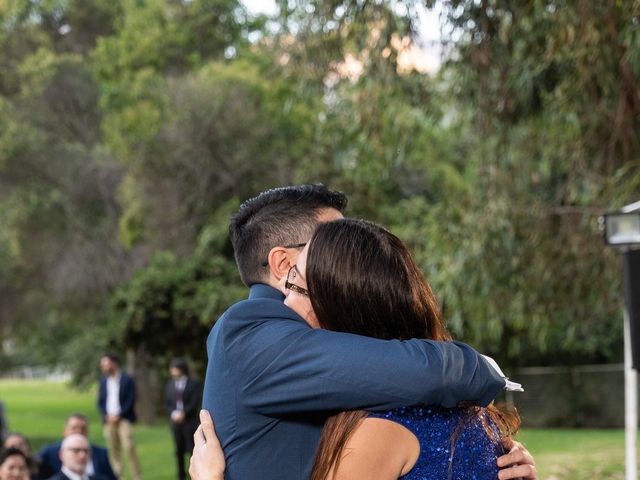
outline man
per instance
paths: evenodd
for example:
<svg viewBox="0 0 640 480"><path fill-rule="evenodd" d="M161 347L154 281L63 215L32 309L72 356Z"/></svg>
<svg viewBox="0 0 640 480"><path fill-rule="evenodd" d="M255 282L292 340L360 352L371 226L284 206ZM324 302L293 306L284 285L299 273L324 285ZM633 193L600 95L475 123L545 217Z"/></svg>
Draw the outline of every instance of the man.
<svg viewBox="0 0 640 480"><path fill-rule="evenodd" d="M134 480L142 480L141 469L135 445L133 426L136 420L135 410L136 388L133 378L121 371L119 358L113 354L108 353L101 357L100 366L103 375L100 381L98 395L98 407L103 419L104 427L103 431L107 444L112 464L117 477L121 479L123 474L122 449L126 451Z"/></svg>
<svg viewBox="0 0 640 480"><path fill-rule="evenodd" d="M109 480L116 480L116 477L111 467L106 449L96 445L90 444L91 454L86 470L89 475L98 474ZM39 455L40 461L40 476L45 478L54 474L60 470L62 466L60 456L60 452L62 441L53 444L45 445L41 450ZM78 413L74 413L68 417L63 430L63 439L72 434L80 434L88 438L88 419L85 415Z"/></svg>
<svg viewBox="0 0 640 480"><path fill-rule="evenodd" d="M165 389L165 404L169 416L170 424L174 440L178 475L178 480L186 480L186 473L184 461L185 454L191 455L193 448L193 436L198 426L199 421L198 416L201 403L201 385L189 377L189 369L185 360L178 358L171 362L169 371L171 378L168 382Z"/></svg>
<svg viewBox="0 0 640 480"><path fill-rule="evenodd" d="M241 279L250 289L249 298L230 307L216 323L207 340L208 362L203 407L212 413L226 455L227 479L299 480L310 476L315 451L325 419L334 411L357 409L388 409L414 404L456 405L460 400L470 400L486 406L505 385L505 380L474 350L462 343L415 340L391 342L309 328L304 320L284 305L278 283L295 263L298 255L319 223L340 218L348 200L342 193L330 191L322 185L301 185L267 191L245 202L231 220L230 234Z"/></svg>
<svg viewBox="0 0 640 480"><path fill-rule="evenodd" d="M87 466L91 458L91 450L88 439L83 435L78 433L74 433L66 437L62 442L59 454L62 466L59 472L49 478L49 480L106 480L107 477L102 476L98 474L89 474L87 471Z"/></svg>

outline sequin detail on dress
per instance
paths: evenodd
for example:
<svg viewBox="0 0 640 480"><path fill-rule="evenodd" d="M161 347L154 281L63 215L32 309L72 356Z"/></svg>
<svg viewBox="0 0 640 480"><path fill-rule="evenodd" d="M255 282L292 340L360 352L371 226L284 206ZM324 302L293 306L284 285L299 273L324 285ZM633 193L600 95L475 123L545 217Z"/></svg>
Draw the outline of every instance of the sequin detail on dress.
<svg viewBox="0 0 640 480"><path fill-rule="evenodd" d="M389 419L403 425L417 436L420 447L420 454L416 463L410 472L400 478L403 480L496 480L498 472L496 458L505 452L500 443L497 428L482 409L479 414L476 409L461 408L449 409L437 407L405 407L381 413L370 413L369 417ZM493 434L489 435L485 429L483 417Z"/></svg>

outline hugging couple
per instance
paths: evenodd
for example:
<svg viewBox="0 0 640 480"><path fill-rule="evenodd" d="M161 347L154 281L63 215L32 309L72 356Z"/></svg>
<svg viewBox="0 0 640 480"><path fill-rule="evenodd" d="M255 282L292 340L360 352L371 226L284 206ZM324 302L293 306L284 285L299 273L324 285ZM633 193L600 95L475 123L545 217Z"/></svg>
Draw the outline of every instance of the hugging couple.
<svg viewBox="0 0 640 480"><path fill-rule="evenodd" d="M300 185L272 189L246 201L232 218L229 230L241 279L250 289L249 298L230 307L217 321L207 340L208 361L200 426L196 433L190 473L193 480L284 480L401 479L442 480L537 479L533 458L522 445L510 438L520 425L516 412L498 409L491 402L500 389L520 387L504 378L497 365L463 343L453 341L442 322L435 295L404 243L387 230L368 221L343 218L347 197L322 185Z"/></svg>

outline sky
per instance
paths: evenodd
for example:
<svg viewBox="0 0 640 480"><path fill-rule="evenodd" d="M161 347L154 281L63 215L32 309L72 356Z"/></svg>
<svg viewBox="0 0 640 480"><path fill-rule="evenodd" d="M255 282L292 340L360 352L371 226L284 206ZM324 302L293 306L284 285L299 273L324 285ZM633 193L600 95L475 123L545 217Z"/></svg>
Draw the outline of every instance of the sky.
<svg viewBox="0 0 640 480"><path fill-rule="evenodd" d="M411 61L419 65L419 70L432 73L438 70L441 62L441 50L439 45L440 35L440 23L437 6L435 10L428 10L422 7L419 11L420 18L419 41L420 46L419 50L411 53L412 57ZM255 14L260 13L271 15L276 14L276 6L274 0L242 0L250 12Z"/></svg>

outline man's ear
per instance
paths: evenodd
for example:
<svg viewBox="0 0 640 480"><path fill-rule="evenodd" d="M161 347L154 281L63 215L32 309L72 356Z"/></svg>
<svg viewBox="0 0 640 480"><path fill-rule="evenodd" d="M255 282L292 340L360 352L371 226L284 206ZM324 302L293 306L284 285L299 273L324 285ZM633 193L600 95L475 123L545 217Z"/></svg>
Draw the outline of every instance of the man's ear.
<svg viewBox="0 0 640 480"><path fill-rule="evenodd" d="M282 247L273 247L268 254L268 261L271 272L276 278L278 281L283 277L287 275L291 267L296 262L291 257L291 253L289 249Z"/></svg>

